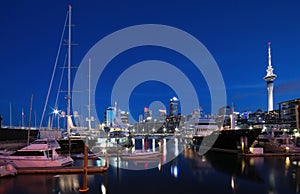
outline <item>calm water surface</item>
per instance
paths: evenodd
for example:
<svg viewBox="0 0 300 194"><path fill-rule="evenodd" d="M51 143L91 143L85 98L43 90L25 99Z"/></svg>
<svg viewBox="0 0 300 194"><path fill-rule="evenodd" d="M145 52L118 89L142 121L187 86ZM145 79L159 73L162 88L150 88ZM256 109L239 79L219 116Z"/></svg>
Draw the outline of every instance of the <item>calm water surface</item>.
<svg viewBox="0 0 300 194"><path fill-rule="evenodd" d="M197 151L176 144L176 146L167 146L162 150L164 154L158 159L146 161L123 161L117 158L110 158L109 162L110 164L109 169L106 173L88 175L88 183L89 191L86 193L115 194L125 193L162 194L169 194L224 193L222 194L231 193L258 193L268 193L272 194L281 193L299 193L300 183L300 158L286 157L269 157L245 158L237 155L211 152L204 155L199 155ZM58 175L47 174L25 175L20 174L13 177L0 178L0 194L11 194L20 193L24 194L47 193L79 193L78 188L82 187L83 182L83 178L82 174ZM102 165L105 160L89 160L89 165ZM83 161L78 159L74 164L82 165ZM131 170L141 168L148 170ZM169 156L175 153L177 157ZM151 142L147 145L152 148ZM137 139L137 149L139 144ZM156 150L162 148L158 146Z"/></svg>

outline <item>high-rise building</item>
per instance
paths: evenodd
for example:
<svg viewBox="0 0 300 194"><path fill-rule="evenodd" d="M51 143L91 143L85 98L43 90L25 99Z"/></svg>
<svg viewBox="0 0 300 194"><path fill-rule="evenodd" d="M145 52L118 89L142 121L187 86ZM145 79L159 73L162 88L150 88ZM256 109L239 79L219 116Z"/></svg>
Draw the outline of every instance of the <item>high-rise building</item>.
<svg viewBox="0 0 300 194"><path fill-rule="evenodd" d="M128 120L129 112L124 111L120 111L120 118L123 124L126 125L128 124Z"/></svg>
<svg viewBox="0 0 300 194"><path fill-rule="evenodd" d="M176 97L174 97L170 99L170 116L176 116L180 115L179 110L179 99Z"/></svg>
<svg viewBox="0 0 300 194"><path fill-rule="evenodd" d="M271 46L270 48L271 43L269 41L268 46L268 67L266 71L267 73L264 79L267 83L268 99L268 112L273 110L273 87L274 87L273 83L277 75L273 73L273 69L274 70L271 63Z"/></svg>
<svg viewBox="0 0 300 194"><path fill-rule="evenodd" d="M115 117L116 114L115 109L114 107L109 107L105 110L104 117L105 125L108 127L113 126L114 121Z"/></svg>
<svg viewBox="0 0 300 194"><path fill-rule="evenodd" d="M296 99L295 99L282 102L279 103L279 115L282 122L282 123L287 124L289 125L291 129L297 129L299 132L300 128L300 98Z"/></svg>
<svg viewBox="0 0 300 194"><path fill-rule="evenodd" d="M146 121L147 120L151 120L152 116L152 112L149 108L145 107L144 108L144 120Z"/></svg>

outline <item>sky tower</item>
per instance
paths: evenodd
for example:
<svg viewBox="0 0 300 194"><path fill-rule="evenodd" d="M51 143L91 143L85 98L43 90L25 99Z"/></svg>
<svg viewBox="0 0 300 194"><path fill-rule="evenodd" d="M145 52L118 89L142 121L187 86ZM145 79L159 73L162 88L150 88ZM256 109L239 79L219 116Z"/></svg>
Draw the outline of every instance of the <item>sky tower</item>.
<svg viewBox="0 0 300 194"><path fill-rule="evenodd" d="M273 69L274 70L271 63L271 42L268 42L268 67L266 71L267 73L264 79L267 83L268 99L268 112L273 110L273 83L277 75L273 73Z"/></svg>

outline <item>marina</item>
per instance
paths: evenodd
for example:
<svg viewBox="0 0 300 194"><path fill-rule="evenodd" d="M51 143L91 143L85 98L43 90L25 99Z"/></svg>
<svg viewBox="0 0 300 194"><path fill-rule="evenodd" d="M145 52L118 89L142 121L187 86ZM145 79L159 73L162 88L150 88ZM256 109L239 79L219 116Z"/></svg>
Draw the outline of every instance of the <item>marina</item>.
<svg viewBox="0 0 300 194"><path fill-rule="evenodd" d="M103 171L99 171L103 166L102 160L88 160L89 166L96 171L88 172L87 183L89 189L88 193L107 193L116 194L121 192L126 193L158 193L194 193L197 189L197 192L206 193L219 192L226 193L268 193L272 192L281 194L283 190L288 193L298 193L300 171L298 165L300 162L300 156L291 156L253 157L244 157L241 155L209 152L204 155L199 154L199 152L186 148L176 157L168 162L162 163L164 159L154 160L129 160L124 160L120 157L117 165L116 158L111 158L109 167ZM83 184L82 160L75 160L74 166L81 167L81 171L74 172L50 171L41 173L33 171L23 171L15 176L8 176L0 179L1 193L9 193L78 193ZM128 170L128 166L137 168L142 166L145 170ZM170 153L174 148L167 146L167 152ZM145 169L146 165L150 168ZM172 157L167 154L166 157ZM155 187L149 186L150 185L155 185Z"/></svg>
<svg viewBox="0 0 300 194"><path fill-rule="evenodd" d="M86 6L77 2L73 13L73 6L69 3L64 22L60 9L56 5L37 14L32 11L32 17L28 19L37 33L29 32L13 18L27 17L27 12L13 17L2 10L13 22L2 22L6 33L1 32L2 37L14 35L10 39L13 43L15 39L21 42L19 36L34 42L32 37L45 44L39 47L32 43L20 44L7 54L8 44L1 52L13 59L0 62L7 65L3 66L4 91L0 103L0 194L49 194L97 193L104 194L136 193L151 194L185 194L196 193L209 194L213 193L232 194L286 194L300 193L300 99L295 92L299 92L298 75L291 81L284 77L283 68L276 66L280 63L287 64L292 63L281 59L295 57L291 54L294 49L288 38L291 34L286 34L286 45L282 45L282 35L277 37L267 31L268 37L260 34L260 39L274 38L275 64L272 63L271 42L262 45L262 40L248 42L249 36L235 27L250 22L243 15L244 5L232 4L240 9L227 19L227 14L232 8L224 4L220 10L215 5L211 5L218 12L212 13L202 9L206 3L187 2L190 11L185 11L180 5L172 15L168 12L177 2L168 5L163 1L150 9L153 3L143 7L152 13L125 6L120 2L113 5L114 10L104 6L109 2L92 2L100 7ZM253 26L266 26L252 13L257 13L259 6L255 6L255 11L249 8L249 16L257 20L244 30L254 35L261 30L251 31ZM63 25L55 60L51 35L56 39L59 19ZM190 28L188 21L194 22L189 13L199 16L194 26L202 25L206 28ZM276 22L280 23L282 19L266 20L269 26L273 26L272 32L278 32ZM31 95L29 106L22 101L32 87L34 91ZM46 28L47 34L35 18L40 18L43 23L50 23L52 28ZM276 3L271 3L262 9L277 15L271 8ZM8 67L17 67L16 60L22 65L11 74ZM243 34L244 45L235 40L239 34ZM16 23L17 29L5 27L7 23ZM262 101L260 89L264 89L266 102ZM204 41L210 46L204 46L199 37L208 37ZM55 61L51 76L49 61ZM79 41L82 46L77 49L73 49L77 44L74 40ZM11 100L18 101L17 108L12 106ZM32 47L36 48L33 54L26 51ZM268 18L268 14L263 11L261 17ZM35 57L34 61L27 61L30 55ZM281 6L274 10L284 13ZM230 35L223 32L231 28ZM208 48L216 54L214 59ZM27 68L35 72L32 77ZM265 71L264 77L256 74ZM34 69L29 65L38 63ZM280 53L289 52L287 57ZM256 66L257 62L267 65ZM149 23L144 23L145 15ZM23 12L16 6L17 12ZM260 76L260 82L254 80ZM4 103L10 105L4 109ZM22 54L17 50L23 48ZM57 80L58 68L60 76ZM103 22L103 17L109 21ZM223 31L218 28L224 26ZM95 35L96 28L99 34Z"/></svg>

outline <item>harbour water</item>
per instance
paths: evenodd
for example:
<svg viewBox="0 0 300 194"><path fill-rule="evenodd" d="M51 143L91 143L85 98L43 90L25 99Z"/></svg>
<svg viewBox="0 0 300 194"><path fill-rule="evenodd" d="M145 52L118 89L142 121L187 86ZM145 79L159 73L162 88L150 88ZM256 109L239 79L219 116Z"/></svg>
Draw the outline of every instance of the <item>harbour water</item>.
<svg viewBox="0 0 300 194"><path fill-rule="evenodd" d="M162 156L157 160L140 160L124 161L120 158L110 158L108 171L101 174L89 174L87 181L89 189L87 193L118 194L123 193L164 194L168 193L175 194L204 193L221 193L225 194L238 193L270 193L274 194L285 193L299 193L300 183L300 158L294 157L245 157L240 155L215 152L209 152L202 156L198 152L179 143L177 148L173 146L165 146ZM19 174L14 177L7 177L0 179L0 194L11 194L20 193L24 194L47 193L80 193L77 189L83 186L83 176L80 174L31 174L27 175L23 174ZM104 162L103 158L100 160L89 160L89 165L101 166ZM74 165L82 165L83 160L76 160ZM136 148L140 148L140 140L136 140ZM178 155L173 159L167 159L174 153ZM151 140L149 140L149 145L151 149ZM155 146L159 142L155 139ZM146 170L137 170L142 168ZM155 149L159 149L158 145Z"/></svg>

